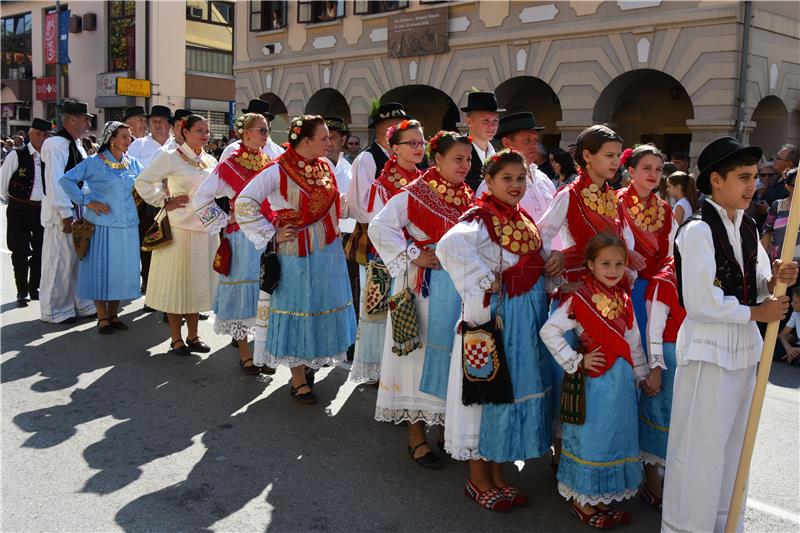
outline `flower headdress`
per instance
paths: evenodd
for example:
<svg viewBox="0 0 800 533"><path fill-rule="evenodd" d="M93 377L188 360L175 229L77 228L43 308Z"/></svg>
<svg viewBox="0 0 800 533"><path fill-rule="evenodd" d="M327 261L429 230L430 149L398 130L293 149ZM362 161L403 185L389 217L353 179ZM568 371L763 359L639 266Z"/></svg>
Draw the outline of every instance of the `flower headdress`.
<svg viewBox="0 0 800 533"><path fill-rule="evenodd" d="M239 137L243 136L245 115L241 115L236 118L235 125L235 129Z"/></svg>
<svg viewBox="0 0 800 533"><path fill-rule="evenodd" d="M411 125L411 120L406 119L397 124L394 124L389 127L386 132L386 139L388 143L390 140L398 130L403 131L408 129Z"/></svg>
<svg viewBox="0 0 800 533"><path fill-rule="evenodd" d="M627 168L627 164L633 154L634 149L629 147L624 150L620 158L620 166L624 168Z"/></svg>
<svg viewBox="0 0 800 533"><path fill-rule="evenodd" d="M504 156L511 155L517 155L520 157L524 158L520 152L511 148L507 148L495 153L484 161L484 167L492 163L498 163Z"/></svg>
<svg viewBox="0 0 800 533"><path fill-rule="evenodd" d="M434 153L438 153L439 149L439 145L442 139L449 137L455 138L466 137L469 143L472 143L473 139L471 135L463 135L457 132L440 130L439 132L429 139L428 144L428 157L432 157Z"/></svg>
<svg viewBox="0 0 800 533"><path fill-rule="evenodd" d="M290 122L289 135L290 139L297 140L299 137L303 123L303 119L302 115L297 117L293 118L291 124Z"/></svg>

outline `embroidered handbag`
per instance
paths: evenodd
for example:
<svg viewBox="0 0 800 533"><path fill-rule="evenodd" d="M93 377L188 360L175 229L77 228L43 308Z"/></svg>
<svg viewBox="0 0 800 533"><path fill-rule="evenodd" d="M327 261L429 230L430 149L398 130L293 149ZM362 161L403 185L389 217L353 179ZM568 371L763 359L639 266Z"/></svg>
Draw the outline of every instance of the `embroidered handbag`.
<svg viewBox="0 0 800 533"><path fill-rule="evenodd" d="M152 251L156 249L170 244L172 240L172 234L168 216L166 210L162 208L156 216L153 223L147 230L142 240L141 251Z"/></svg>
<svg viewBox="0 0 800 533"><path fill-rule="evenodd" d="M560 400L560 418L562 422L577 425L584 425L586 413L585 390L585 376L580 369L571 374L565 372L563 377Z"/></svg>
<svg viewBox="0 0 800 533"><path fill-rule="evenodd" d="M389 306L388 301L390 296L391 284L391 277L386 266L380 260L370 261L367 270L365 292L365 301L364 306L367 314L372 316L384 314L388 310Z"/></svg>
<svg viewBox="0 0 800 533"><path fill-rule="evenodd" d="M275 250L275 238L272 239L263 253L260 260L260 290L272 294L275 289L278 285L281 277L281 267L277 253Z"/></svg>
<svg viewBox="0 0 800 533"><path fill-rule="evenodd" d="M462 335L462 361L463 369L462 392L462 405L485 404L506 404L514 402L513 386L505 356L502 335L500 331L495 327L496 321L490 321L477 326L470 326L467 322L462 322L459 327Z"/></svg>
<svg viewBox="0 0 800 533"><path fill-rule="evenodd" d="M415 294L407 287L399 293L389 298L388 304L392 325L392 337L394 342L392 350L397 356L405 356L422 346L419 333L417 312L415 302Z"/></svg>
<svg viewBox="0 0 800 533"><path fill-rule="evenodd" d="M84 218L79 218L72 223L72 239L74 248L79 259L82 260L88 253L95 226Z"/></svg>
<svg viewBox="0 0 800 533"><path fill-rule="evenodd" d="M227 277L230 273L232 261L232 251L229 240L224 235L221 239L220 244L216 252L213 262L213 270Z"/></svg>
<svg viewBox="0 0 800 533"><path fill-rule="evenodd" d="M365 266L369 263L367 255L371 246L367 232L368 225L363 223L356 223L354 230L348 239L344 246L344 253L347 260Z"/></svg>

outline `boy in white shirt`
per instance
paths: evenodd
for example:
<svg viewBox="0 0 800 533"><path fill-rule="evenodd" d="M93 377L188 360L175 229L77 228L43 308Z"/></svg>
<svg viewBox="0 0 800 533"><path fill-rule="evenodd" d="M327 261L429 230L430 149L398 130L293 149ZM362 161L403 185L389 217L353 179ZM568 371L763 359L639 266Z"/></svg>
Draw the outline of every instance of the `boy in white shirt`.
<svg viewBox="0 0 800 533"><path fill-rule="evenodd" d="M780 359L790 365L797 365L800 360L800 320L800 288L795 287L792 293L791 304L793 311L788 321L779 335L779 339L785 352Z"/></svg>

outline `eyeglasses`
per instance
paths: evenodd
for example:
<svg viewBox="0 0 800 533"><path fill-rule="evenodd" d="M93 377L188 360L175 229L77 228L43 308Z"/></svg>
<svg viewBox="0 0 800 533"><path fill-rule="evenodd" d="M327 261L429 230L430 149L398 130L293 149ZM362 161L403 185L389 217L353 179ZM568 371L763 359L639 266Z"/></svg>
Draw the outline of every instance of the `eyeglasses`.
<svg viewBox="0 0 800 533"><path fill-rule="evenodd" d="M403 144L409 145L412 149L416 149L421 147L425 147L428 143L426 141L410 140L412 141L399 142L394 144L404 145Z"/></svg>
<svg viewBox="0 0 800 533"><path fill-rule="evenodd" d="M269 134L269 129L267 128L249 128L248 131L258 131L260 134L265 136Z"/></svg>
<svg viewBox="0 0 800 533"><path fill-rule="evenodd" d="M360 145L360 142L348 142L347 145L350 146L356 146Z"/></svg>

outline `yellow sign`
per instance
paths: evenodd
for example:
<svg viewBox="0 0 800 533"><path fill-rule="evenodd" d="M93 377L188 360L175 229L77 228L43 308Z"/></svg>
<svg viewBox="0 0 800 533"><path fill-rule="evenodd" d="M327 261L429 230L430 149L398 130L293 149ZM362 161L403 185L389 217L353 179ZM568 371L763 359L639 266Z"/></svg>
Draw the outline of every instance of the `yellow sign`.
<svg viewBox="0 0 800 533"><path fill-rule="evenodd" d="M151 84L150 80L123 78L121 77L116 79L116 94L122 96L145 97L151 97Z"/></svg>

